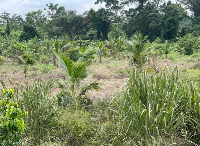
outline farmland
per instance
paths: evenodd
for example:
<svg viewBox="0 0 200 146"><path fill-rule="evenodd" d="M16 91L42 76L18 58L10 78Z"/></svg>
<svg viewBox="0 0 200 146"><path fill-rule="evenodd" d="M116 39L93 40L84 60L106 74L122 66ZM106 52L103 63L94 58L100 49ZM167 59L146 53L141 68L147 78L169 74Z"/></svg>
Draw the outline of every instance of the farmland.
<svg viewBox="0 0 200 146"><path fill-rule="evenodd" d="M130 18L128 14L122 18L107 9L91 10L86 15L78 15L72 11L68 11L57 5L47 4L48 15L46 17L41 10L27 13L25 21L22 25L13 24L13 17L2 18L6 24L2 22L0 38L0 132L0 145L16 146L20 145L57 146L63 145L78 146L97 146L101 145L116 146L163 146L173 145L194 146L200 145L200 34L198 14L194 11L194 16L187 16L181 6L170 2L160 5L150 11L148 7L156 5L152 2L139 6L132 23L131 19L128 24L122 23ZM152 21L148 20L144 27L140 27L141 23L135 23L138 19L146 21L143 17L149 11L153 16L157 10L162 17L152 17ZM154 18L159 18L163 26L160 34L161 25L154 23ZM35 20L39 13L45 23L29 20ZM174 12L179 15L173 15L166 10ZM113 6L107 1L106 7ZM114 16L114 20L110 21L110 16ZM82 23L70 24L75 21ZM33 25L29 23L37 22ZM97 4L103 1L97 1Z"/></svg>

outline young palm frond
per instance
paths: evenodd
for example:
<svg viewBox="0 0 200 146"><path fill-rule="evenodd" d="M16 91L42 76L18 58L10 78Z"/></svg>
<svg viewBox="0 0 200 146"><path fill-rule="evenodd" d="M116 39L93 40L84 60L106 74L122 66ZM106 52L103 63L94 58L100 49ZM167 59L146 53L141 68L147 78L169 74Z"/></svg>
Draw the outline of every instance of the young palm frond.
<svg viewBox="0 0 200 146"><path fill-rule="evenodd" d="M78 87L81 80L82 79L84 79L87 75L87 68L88 64L85 62L78 62L76 63L69 58L62 55L60 55L56 54L57 59L59 64L64 71L65 75L68 77L68 81L69 81L72 95L75 96L77 87Z"/></svg>
<svg viewBox="0 0 200 146"><path fill-rule="evenodd" d="M167 40L163 46L163 51L165 55L166 60L168 55L172 49L171 44L170 46L170 42L169 44Z"/></svg>
<svg viewBox="0 0 200 146"><path fill-rule="evenodd" d="M137 40L128 41L128 46L129 44L132 49L132 54L130 58L132 63L134 63L139 69L143 69L142 68L144 64L147 60L147 57L146 57L148 54L149 48L148 50L145 46L145 37L142 37L144 36L140 33L138 36L137 35L135 39Z"/></svg>

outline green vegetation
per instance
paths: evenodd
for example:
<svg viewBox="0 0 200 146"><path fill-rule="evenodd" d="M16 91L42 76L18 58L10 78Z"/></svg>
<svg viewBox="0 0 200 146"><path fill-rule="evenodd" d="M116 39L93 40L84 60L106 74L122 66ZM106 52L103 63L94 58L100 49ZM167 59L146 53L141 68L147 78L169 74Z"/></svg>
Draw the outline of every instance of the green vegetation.
<svg viewBox="0 0 200 146"><path fill-rule="evenodd" d="M23 133L25 128L24 119L26 118L27 112L22 111L22 109L18 107L18 103L14 101L14 95L15 97L14 89L8 88L10 89L3 89L1 93L0 108L0 116L1 114L0 123L0 141L1 145L21 145L22 141L22 133Z"/></svg>
<svg viewBox="0 0 200 146"><path fill-rule="evenodd" d="M159 0L148 1L144 0L97 0L95 4L104 3L106 8L102 8L98 10L90 9L82 15L57 4L49 3L44 10L39 10L27 13L24 19L19 15L10 16L8 12L3 12L0 17L0 83L0 145L16 146L25 145L45 146L50 145L93 146L105 145L114 146L148 146L188 145L195 146L200 145L200 50L199 5L197 1L179 0L182 4L187 5L193 13L191 17L187 15L181 4L169 2L164 3ZM126 7L137 3L136 8Z"/></svg>
<svg viewBox="0 0 200 146"><path fill-rule="evenodd" d="M199 82L195 82L185 79L181 79L179 71L175 68L172 72L165 70L160 73L156 75L150 75L145 71L139 74L137 70L133 70L128 81L126 85L126 89L122 92L122 96L120 98L116 98L116 106L117 108L115 112L117 113L116 124L120 126L117 127L119 132L120 138L125 140L129 139L137 145L148 145L152 142L156 141L161 144L163 140L161 139L164 135L172 137L175 135L182 135L186 139L198 142L200 139L200 129L199 125L200 107L199 91L200 89Z"/></svg>

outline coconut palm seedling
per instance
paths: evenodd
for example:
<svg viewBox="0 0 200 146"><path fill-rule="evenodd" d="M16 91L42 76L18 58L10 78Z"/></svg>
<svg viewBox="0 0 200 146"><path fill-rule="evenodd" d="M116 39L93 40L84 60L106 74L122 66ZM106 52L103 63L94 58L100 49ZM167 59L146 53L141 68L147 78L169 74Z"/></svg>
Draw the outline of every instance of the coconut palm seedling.
<svg viewBox="0 0 200 146"><path fill-rule="evenodd" d="M163 52L165 55L166 60L168 55L172 49L171 45L169 45L171 44L167 42L169 41L166 41L163 46Z"/></svg>
<svg viewBox="0 0 200 146"><path fill-rule="evenodd" d="M146 36L145 38L140 32L138 35L137 34L135 40L129 41L128 40L128 45L132 48L132 52L130 57L128 58L132 59L129 61L137 66L136 67L140 69L140 71L147 60L147 57L149 50L145 45L145 40Z"/></svg>
<svg viewBox="0 0 200 146"><path fill-rule="evenodd" d="M98 90L99 86L99 84L95 82L81 86L80 85L80 81L87 77L88 73L87 74L87 69L88 63L86 62L75 62L68 57L67 57L63 55L57 54L55 53L56 56L59 64L60 66L63 70L67 78L67 80L69 88L69 92L71 96L71 97L75 97L76 101L82 105L87 105L91 103L91 100L86 96L86 92L93 89Z"/></svg>
<svg viewBox="0 0 200 146"><path fill-rule="evenodd" d="M99 59L100 64L102 62L102 58L105 54L104 43L102 40L101 43L100 41L98 45L97 52L96 53L99 58Z"/></svg>

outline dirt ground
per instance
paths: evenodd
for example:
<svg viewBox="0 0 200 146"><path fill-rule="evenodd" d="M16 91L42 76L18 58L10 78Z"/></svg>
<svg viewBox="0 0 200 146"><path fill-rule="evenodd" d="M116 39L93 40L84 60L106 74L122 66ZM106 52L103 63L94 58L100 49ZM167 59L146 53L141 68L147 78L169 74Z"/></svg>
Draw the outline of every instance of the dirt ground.
<svg viewBox="0 0 200 146"><path fill-rule="evenodd" d="M113 59L109 59L105 58L102 63L94 62L89 68L90 73L88 77L83 81L82 80L82 84L89 83L96 81L96 82L100 83L100 89L97 91L89 91L88 94L90 98L95 100L100 98L111 98L120 95L122 88L125 84L128 77L128 70L130 67L127 59L121 60ZM23 72L23 65L20 65L8 59L5 60L7 61L0 65L0 80L1 80L5 83L6 87L18 87L18 89L21 89L23 85L27 82L30 84L37 80L39 78L44 80L47 81L52 80L50 81L56 82L60 79L64 80L65 76L60 68L56 68L46 71L42 69L39 69L35 66L29 66L28 69L28 74L25 75ZM174 62L170 60L166 59L162 60L158 60L156 63L157 68L162 68L165 66L169 66L167 67L173 68L177 66L181 68L186 68L189 66L185 63L182 63ZM50 96L55 96L60 90L59 88L55 86L51 90ZM0 88L2 88L2 86L0 83Z"/></svg>

